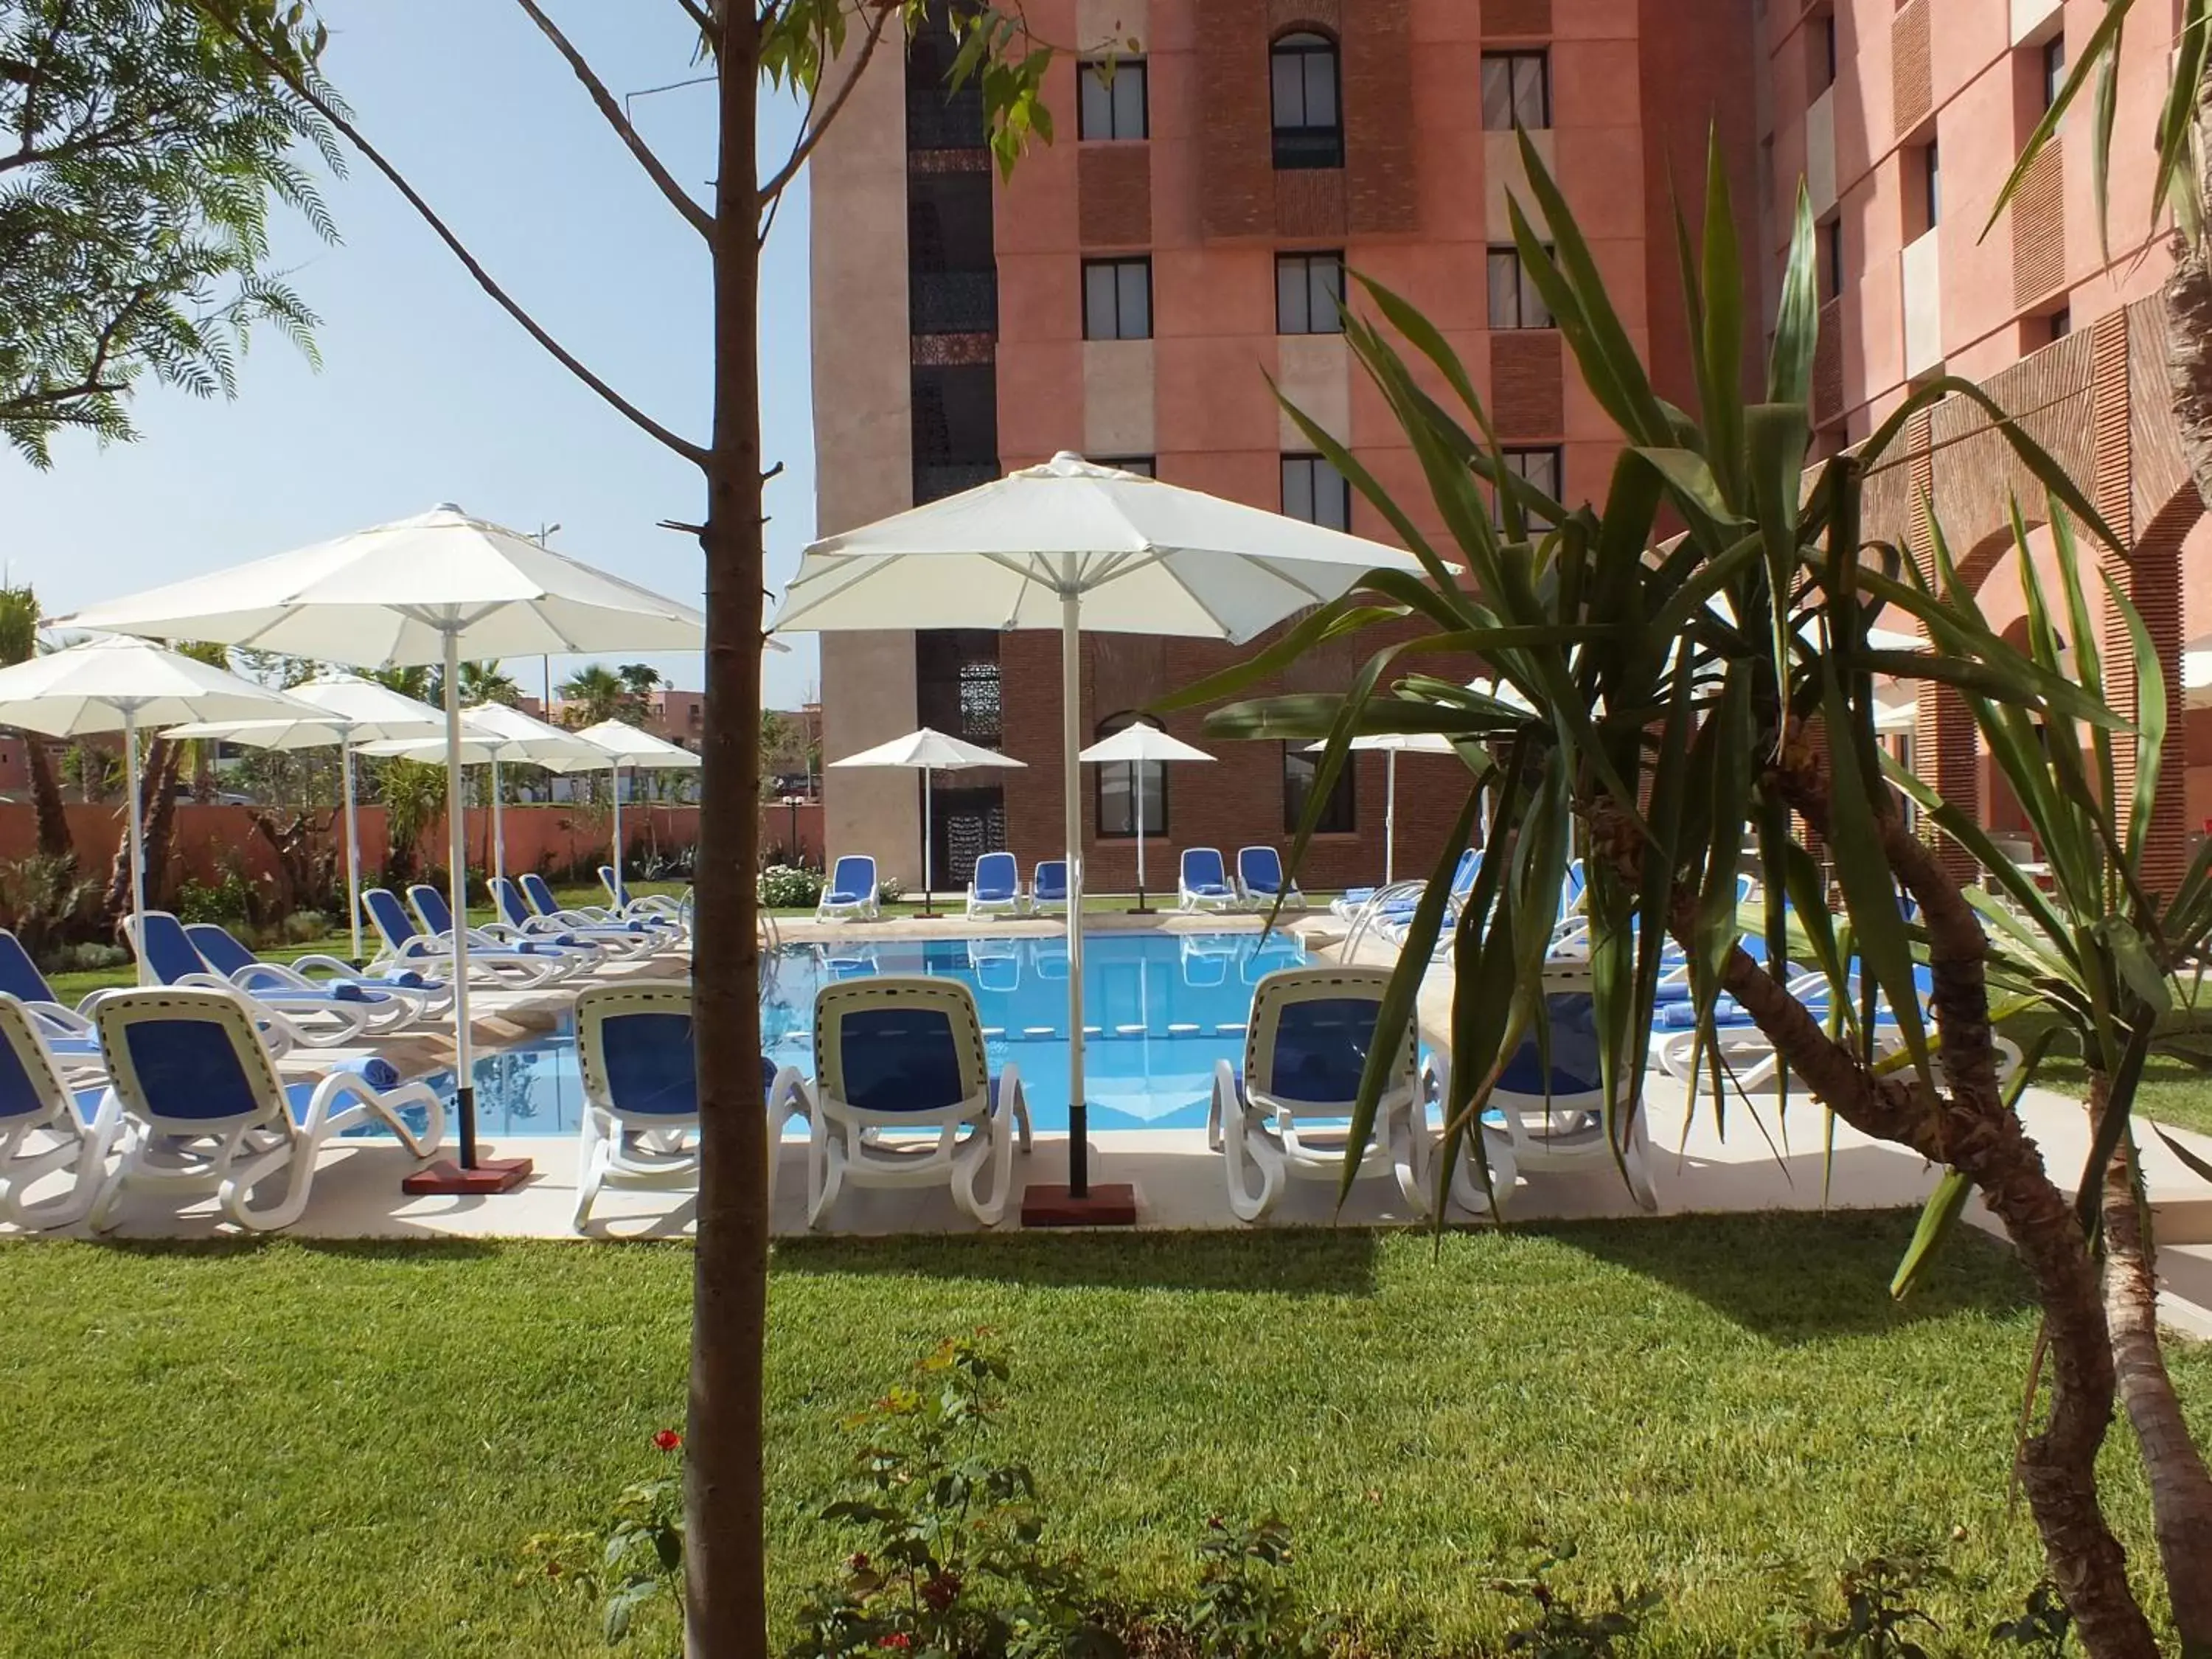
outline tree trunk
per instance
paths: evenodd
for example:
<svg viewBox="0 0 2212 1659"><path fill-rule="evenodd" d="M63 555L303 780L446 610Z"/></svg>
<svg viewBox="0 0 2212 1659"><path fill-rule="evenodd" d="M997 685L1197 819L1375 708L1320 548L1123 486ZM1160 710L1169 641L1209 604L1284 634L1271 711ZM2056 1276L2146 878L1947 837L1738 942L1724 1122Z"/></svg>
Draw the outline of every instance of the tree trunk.
<svg viewBox="0 0 2212 1659"><path fill-rule="evenodd" d="M2201 500L2212 510L2212 246L2203 241L2192 247L2179 234L2172 238L2173 266L2163 288L2170 398L2185 460ZM2212 157L2212 64L2208 64L2208 73L2199 84L2196 126L2208 157ZM2212 227L2212 172L2197 179L2203 222Z"/></svg>
<svg viewBox="0 0 2212 1659"><path fill-rule="evenodd" d="M751 3L718 4L719 149L714 234L714 414L702 544L706 562L706 717L701 790L702 849L695 880L694 1011L702 1118L685 1500L687 1645L694 1659L764 1659L767 1650L762 1434L768 1248L765 1109L761 1078L756 888L763 538L757 349L758 264L756 131L760 26Z"/></svg>
<svg viewBox="0 0 2212 1659"><path fill-rule="evenodd" d="M183 748L157 736L149 747L140 780L145 855L144 887L149 906L158 908L162 902L174 825L174 787ZM131 910L131 844L126 827L112 861L104 908L110 927L118 927Z"/></svg>
<svg viewBox="0 0 2212 1659"><path fill-rule="evenodd" d="M2212 1655L2212 1475L2191 1437L2164 1361L2157 1328L2154 1259L2136 1177L2132 1133L2123 1135L2106 1171L2102 1198L2106 1253L2104 1297L2121 1400L2145 1463L2157 1546L2171 1596L2174 1622L2186 1655ZM2101 1121L2107 1108L2109 1081L2103 1073L2090 1074L2092 1121Z"/></svg>
<svg viewBox="0 0 2212 1659"><path fill-rule="evenodd" d="M75 850L59 787L42 737L27 732L21 734L25 744L36 819L39 851L43 856L73 859Z"/></svg>

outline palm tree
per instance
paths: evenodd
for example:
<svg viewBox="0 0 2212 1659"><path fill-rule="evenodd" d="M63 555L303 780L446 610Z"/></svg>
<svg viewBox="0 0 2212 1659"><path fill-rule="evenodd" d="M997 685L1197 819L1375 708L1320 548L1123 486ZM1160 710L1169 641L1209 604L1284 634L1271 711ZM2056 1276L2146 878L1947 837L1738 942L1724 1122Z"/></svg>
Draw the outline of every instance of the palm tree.
<svg viewBox="0 0 2212 1659"><path fill-rule="evenodd" d="M631 663L619 665L616 672L626 689L629 704L632 713L642 713L648 705L652 692L667 684L659 672L647 663Z"/></svg>
<svg viewBox="0 0 2212 1659"><path fill-rule="evenodd" d="M511 707L519 706L522 696L518 684L502 671L497 659L461 662L459 680L461 702L467 705L497 703Z"/></svg>
<svg viewBox="0 0 2212 1659"><path fill-rule="evenodd" d="M141 777L140 806L144 827L144 883L149 902L159 906L166 897L171 847L174 837L177 781L187 750L197 753L200 745L193 742L175 742L158 734L149 744ZM112 926L131 911L130 845L127 836L118 844L109 876L103 913ZM229 648L221 643L179 641L173 647L179 653L215 667L228 670Z"/></svg>
<svg viewBox="0 0 2212 1659"><path fill-rule="evenodd" d="M580 727L623 717L629 709L630 688L620 675L599 664L592 664L578 670L559 687L560 695L568 706L564 714L568 723Z"/></svg>
<svg viewBox="0 0 2212 1659"><path fill-rule="evenodd" d="M42 738L26 732L19 733L24 741L36 817L39 851L44 857L74 858L74 850L58 785ZM38 631L40 608L33 588L26 586L0 588L0 664L13 665L30 659L39 651Z"/></svg>

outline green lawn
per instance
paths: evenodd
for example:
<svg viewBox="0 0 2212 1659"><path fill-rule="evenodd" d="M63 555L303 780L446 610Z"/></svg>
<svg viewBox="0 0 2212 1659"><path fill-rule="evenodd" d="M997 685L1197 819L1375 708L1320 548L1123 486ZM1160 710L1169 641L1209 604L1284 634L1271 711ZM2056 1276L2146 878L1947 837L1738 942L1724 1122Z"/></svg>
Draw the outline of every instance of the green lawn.
<svg viewBox="0 0 2212 1659"><path fill-rule="evenodd" d="M914 1354L945 1334L993 1326L1014 1366L1003 1449L1033 1464L1060 1540L1114 1567L1135 1597L1188 1583L1189 1547L1210 1514L1289 1521L1310 1600L1359 1615L1394 1655L1495 1648L1517 1609L1485 1584L1538 1540L1578 1548L1571 1584L1653 1583L1666 1602L1638 1650L1690 1655L1771 1645L1770 1608L1796 1606L1844 1559L1897 1541L1936 1543L1962 1583L1932 1594L1945 1645L1972 1649L2039 1575L2030 1523L2007 1504L2006 1471L2021 1379L2036 1324L2007 1256L1969 1230L1906 1306L1883 1290L1911 1224L1887 1216L1710 1218L1580 1224L1447 1237L1338 1232L790 1242L777 1249L769 1367L771 1577L781 1638L802 1585L853 1546L815 1518L845 1455L836 1418L877 1396ZM0 1650L12 1656L578 1655L602 1651L588 1611L515 1580L517 1542L531 1532L592 1524L622 1484L659 1466L647 1437L681 1413L690 1258L683 1246L275 1242L191 1248L0 1245L1 1395L8 1402L0 1522ZM2112 1509L2134 1552L2149 1556L2135 1453L2118 1436L2108 1455ZM2173 1356L2199 1434L2212 1434L2212 1348Z"/></svg>
<svg viewBox="0 0 2212 1659"><path fill-rule="evenodd" d="M2136 1102L2136 1112L2160 1123L2212 1135L2212 1075L2169 1054L2153 1053L2147 1060ZM2037 1070L2036 1085L2086 1099L2087 1086L2086 1070L2063 1038L2061 1047L2046 1055ZM2003 1024L2006 1035L2024 1045L2031 1033L2048 1017L2032 1013L2015 1016Z"/></svg>

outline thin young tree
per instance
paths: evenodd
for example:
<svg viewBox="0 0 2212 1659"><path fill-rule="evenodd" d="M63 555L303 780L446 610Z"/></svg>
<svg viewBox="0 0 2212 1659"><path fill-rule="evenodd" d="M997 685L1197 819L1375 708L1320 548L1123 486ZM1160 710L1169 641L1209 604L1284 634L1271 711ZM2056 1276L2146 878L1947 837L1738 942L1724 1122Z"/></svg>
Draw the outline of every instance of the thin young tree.
<svg viewBox="0 0 2212 1659"><path fill-rule="evenodd" d="M43 857L74 859L74 848L57 777L43 738L26 731L19 734L24 744L35 813L39 850ZM11 665L29 660L40 649L38 635L40 610L34 591L29 586L0 588L0 664Z"/></svg>
<svg viewBox="0 0 2212 1659"><path fill-rule="evenodd" d="M761 1429L769 1233L759 1042L756 900L765 520L757 344L761 249L780 204L878 51L894 50L935 12L963 43L952 73L979 86L998 162L1011 167L1033 131L1050 139L1050 120L1038 97L1053 49L1030 34L1018 0L670 0L696 32L699 52L713 67L716 139L709 195L694 196L628 120L620 100L538 0L515 0L653 188L699 238L711 271L711 424L703 437L682 434L647 413L558 341L470 251L465 241L364 131L319 89L320 42L276 31L236 0L192 0L302 99L399 192L483 291L562 366L643 434L698 469L706 501L702 516L669 526L696 537L704 558L707 722L702 746L702 857L695 884L694 1012L702 1133L686 1460L687 1648L698 1659L767 1652ZM805 112L791 150L763 167L755 126L763 84L796 94Z"/></svg>

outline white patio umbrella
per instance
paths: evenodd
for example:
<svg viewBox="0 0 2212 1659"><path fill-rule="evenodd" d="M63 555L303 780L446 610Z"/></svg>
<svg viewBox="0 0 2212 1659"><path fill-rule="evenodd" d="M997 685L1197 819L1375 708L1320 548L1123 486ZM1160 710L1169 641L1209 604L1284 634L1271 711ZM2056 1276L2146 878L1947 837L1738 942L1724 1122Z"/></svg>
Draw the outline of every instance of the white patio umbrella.
<svg viewBox="0 0 2212 1659"><path fill-rule="evenodd" d="M354 759L358 744L383 740L435 738L443 730L442 711L374 681L349 673L331 672L289 689L288 695L325 712L318 719L194 722L170 729L167 735L175 738L204 738L280 750L336 746L340 748L348 866L348 902L353 959L362 957L360 904L360 849Z"/></svg>
<svg viewBox="0 0 2212 1659"><path fill-rule="evenodd" d="M1212 763L1216 757L1176 738L1158 726L1139 721L1126 727L1079 753L1078 761L1088 763L1127 763L1131 767L1133 796L1133 819L1136 840L1137 914L1146 911L1144 781L1146 764L1180 762Z"/></svg>
<svg viewBox="0 0 2212 1659"><path fill-rule="evenodd" d="M923 726L914 732L851 757L827 763L833 768L888 768L921 770L924 781L923 850L924 854L923 915L931 915L933 876L933 794L934 771L982 767L1021 769L1025 763Z"/></svg>
<svg viewBox="0 0 2212 1659"><path fill-rule="evenodd" d="M705 623L700 612L541 546L531 538L445 505L408 519L90 608L64 620L74 625L165 637L212 640L368 667L430 663L442 664L449 802L460 799L459 664L464 654L474 658L699 648ZM530 1175L530 1159L480 1162L477 1153L467 966L465 814L447 812L454 939L457 1103L462 1152L459 1167L445 1164L408 1180L412 1192L477 1193L509 1189Z"/></svg>
<svg viewBox="0 0 2212 1659"><path fill-rule="evenodd" d="M1455 752L1449 740L1437 733L1381 733L1354 736L1348 746L1352 750L1382 751L1386 757L1386 856L1383 884L1387 886L1395 881L1395 799L1396 765L1400 753L1450 754ZM1498 683L1516 703L1524 702L1509 684ZM1307 745L1310 752L1327 749L1326 738Z"/></svg>
<svg viewBox="0 0 2212 1659"><path fill-rule="evenodd" d="M1421 569L1411 554L1338 532L1090 462L1064 451L1048 463L814 544L807 549L775 624L780 632L977 627L1056 629L1061 634L1064 829L1069 880L1070 1199L1089 1199L1082 1001L1082 853L1079 774L1080 635L1085 630L1248 641L1294 612L1340 597L1369 568ZM1125 1192L1089 1218L1133 1216L1133 1202ZM1075 1203L1062 1220L1086 1213Z"/></svg>
<svg viewBox="0 0 2212 1659"><path fill-rule="evenodd" d="M622 781L624 769L696 770L704 764L700 754L619 720L607 720L579 730L571 735L599 751L598 759L588 763L557 762L555 769L566 772L585 769L586 766L606 766L611 772L612 824L611 862L617 896L623 892L623 840L622 830Z"/></svg>
<svg viewBox="0 0 2212 1659"><path fill-rule="evenodd" d="M134 919L144 914L144 843L137 738L138 729L205 719L315 718L314 706L147 641L131 637L91 640L0 670L0 723L61 738L121 730L124 738L131 899ZM143 952L137 952L138 982L147 983L148 972Z"/></svg>
<svg viewBox="0 0 2212 1659"><path fill-rule="evenodd" d="M504 878L503 803L499 778L500 763L534 763L560 769L599 763L597 749L576 734L505 704L488 702L463 708L462 765L488 765L491 821L490 848L494 877ZM363 746L362 753L441 764L447 757L443 738L428 743L416 739L378 742Z"/></svg>

